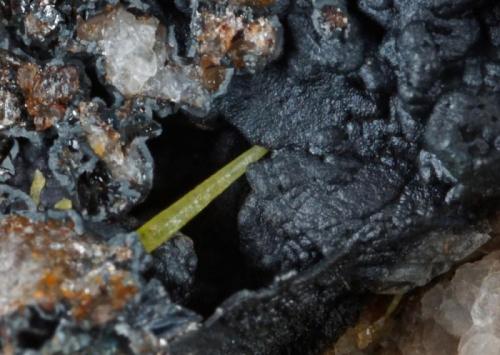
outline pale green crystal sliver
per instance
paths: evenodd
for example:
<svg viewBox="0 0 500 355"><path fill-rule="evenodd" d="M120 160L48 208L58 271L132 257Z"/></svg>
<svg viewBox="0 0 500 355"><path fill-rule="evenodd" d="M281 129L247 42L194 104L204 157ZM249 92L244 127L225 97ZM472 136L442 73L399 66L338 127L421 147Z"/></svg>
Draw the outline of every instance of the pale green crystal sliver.
<svg viewBox="0 0 500 355"><path fill-rule="evenodd" d="M264 147L254 146L232 161L196 187L168 208L154 217L137 230L141 241L146 251L151 252L167 241L193 218L203 210L211 202L246 172L248 165L257 161L263 157L267 152Z"/></svg>

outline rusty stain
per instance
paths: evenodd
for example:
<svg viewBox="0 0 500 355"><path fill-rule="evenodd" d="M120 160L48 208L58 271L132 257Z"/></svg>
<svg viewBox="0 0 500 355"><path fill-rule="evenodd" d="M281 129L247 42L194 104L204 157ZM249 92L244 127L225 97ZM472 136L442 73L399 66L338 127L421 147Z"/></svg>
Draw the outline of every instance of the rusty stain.
<svg viewBox="0 0 500 355"><path fill-rule="evenodd" d="M53 310L56 304L63 302L67 304L73 317L78 321L89 320L96 324L110 320L128 303L138 290L130 272L118 268L113 262L128 260L132 255L131 251L123 247L113 249L92 240L87 236L80 236L74 230L74 223L70 221L49 220L45 221L34 221L26 217L14 215L6 217L0 221L0 254L9 264L9 259L2 253L9 253L14 259L11 269L2 271L0 280L6 289L4 295L0 294L0 315L4 315L31 305L37 305L48 311Z"/></svg>

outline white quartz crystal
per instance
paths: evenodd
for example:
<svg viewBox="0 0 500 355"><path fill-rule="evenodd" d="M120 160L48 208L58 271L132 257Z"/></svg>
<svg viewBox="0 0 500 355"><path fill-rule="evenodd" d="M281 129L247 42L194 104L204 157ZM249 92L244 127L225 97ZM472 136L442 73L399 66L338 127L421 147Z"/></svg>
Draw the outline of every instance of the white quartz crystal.
<svg viewBox="0 0 500 355"><path fill-rule="evenodd" d="M111 15L110 25L103 28L102 39L98 42L106 59L106 65L107 75L112 84L125 95L136 95L141 93L146 83L150 79L157 73L160 59L154 49L156 41L156 34L159 24L158 20L152 17L146 20L137 19L134 15L119 7L116 12Z"/></svg>
<svg viewBox="0 0 500 355"><path fill-rule="evenodd" d="M195 65L181 62L177 55L175 45L169 45L165 39L166 31L155 17L138 17L121 7L118 7L109 13L94 20L90 30L82 26L79 37L96 39L99 48L105 59L106 75L107 81L114 86L126 97L142 95L167 100L197 110L208 111L211 98L210 94L202 85L200 74ZM92 32L99 27L97 33Z"/></svg>
<svg viewBox="0 0 500 355"><path fill-rule="evenodd" d="M281 24L276 16L264 17L255 17L249 13L237 13L236 8L229 7L224 11L195 11L192 19L191 30L192 41L188 56L181 58L178 54L176 41L173 29L152 16L137 16L119 5L85 21L80 22L77 31L78 38L93 50L97 47L98 51L105 58L106 80L126 97L145 96L170 101L194 113L204 114L208 112L213 98L224 93L235 70L239 70L253 73L262 68L281 54L282 46L282 37Z"/></svg>
<svg viewBox="0 0 500 355"><path fill-rule="evenodd" d="M482 331L478 329L472 329L462 337L459 347L459 355L498 355L500 352L500 338L488 331Z"/></svg>
<svg viewBox="0 0 500 355"><path fill-rule="evenodd" d="M362 351L345 345L349 337L344 335L335 347L348 351L336 351L335 355L347 354L378 355L394 354L407 355L500 355L500 251L496 251L478 261L467 263L459 267L451 278L446 278L428 290L415 300L410 302L400 310L400 315L394 320L396 324L388 334L375 346Z"/></svg>
<svg viewBox="0 0 500 355"><path fill-rule="evenodd" d="M500 337L500 269L492 272L483 280L478 297L475 301L471 311L471 314L475 327L488 328L489 331L493 332Z"/></svg>
<svg viewBox="0 0 500 355"><path fill-rule="evenodd" d="M427 353L429 354L474 355L500 355L500 252L494 252L481 260L465 264L458 268L451 280L438 284L428 291L421 299L421 322L425 323L427 329L435 324L439 325L452 338L451 342L455 345L452 351L441 353L437 350ZM404 343L417 341L439 350L439 345L444 346L445 341L442 336L435 340L428 336L418 340L411 336L405 340L400 339L399 349L405 349ZM413 328L409 327L406 332L411 333ZM403 351L402 354L412 355Z"/></svg>

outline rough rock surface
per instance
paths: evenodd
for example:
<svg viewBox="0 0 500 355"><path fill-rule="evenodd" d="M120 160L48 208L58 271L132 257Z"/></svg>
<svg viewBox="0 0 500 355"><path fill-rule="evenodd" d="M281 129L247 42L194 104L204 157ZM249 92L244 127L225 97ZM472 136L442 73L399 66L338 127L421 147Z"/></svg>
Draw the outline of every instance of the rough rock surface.
<svg viewBox="0 0 500 355"><path fill-rule="evenodd" d="M438 227L449 228L462 219L462 207L497 195L494 175L481 173L481 169L491 169L495 164L496 149L494 141L500 132L495 128L499 101L496 88L484 82L486 71L469 69L473 59L488 66L496 60L499 51L490 37L481 36L478 24L485 20L481 7L492 9L496 6L481 2L437 6L432 2L385 2L379 5L360 0L358 8L346 6L342 1L317 1L311 5L307 2L294 2L286 16L287 25L301 30L292 51L279 63L252 77L239 77L231 82L227 94L219 99L219 112L243 132L250 141L277 149L272 158L251 170L250 182L254 191L240 214L243 247L250 259L265 270L286 270L303 268L331 251L347 250L354 245L365 244L376 234L400 238ZM347 25L329 36L319 34L315 10L334 5L349 19ZM379 34L366 32L369 22L364 16L371 17L381 25ZM474 45L492 49L478 59Z"/></svg>
<svg viewBox="0 0 500 355"><path fill-rule="evenodd" d="M195 314L172 303L162 286L156 280L146 284L141 274L149 262L135 235L117 235L106 244L89 233L82 234L82 222L71 215L46 216L33 214L23 215L12 214L1 218L0 255L2 259L0 280L4 286L0 294L0 348L6 352L17 352L21 349L40 349L41 353L65 353L87 352L91 349L107 349L113 353L124 352L164 352L167 340L197 326L199 319ZM93 337L92 333L98 334L97 339Z"/></svg>
<svg viewBox="0 0 500 355"><path fill-rule="evenodd" d="M195 271L198 263L192 240L184 235L176 235L170 243L161 246L152 254L154 261L153 268L155 273L155 277L162 281L174 301L184 303L191 297Z"/></svg>

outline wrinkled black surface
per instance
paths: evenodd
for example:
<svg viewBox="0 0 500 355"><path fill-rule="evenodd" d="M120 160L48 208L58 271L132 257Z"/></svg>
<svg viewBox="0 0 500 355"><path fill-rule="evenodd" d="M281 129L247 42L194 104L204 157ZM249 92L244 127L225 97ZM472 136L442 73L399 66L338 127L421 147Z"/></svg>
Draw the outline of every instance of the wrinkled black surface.
<svg viewBox="0 0 500 355"><path fill-rule="evenodd" d="M174 354L237 354L316 353L326 346L331 345L331 341L341 334L342 329L353 322L359 311L363 300L362 296L347 293L352 289L347 279L352 279L347 268L339 267L337 258L335 263L329 262L319 264L315 269L300 276L283 281L277 281L268 289L257 292L244 291L235 295L220 306L215 314L206 321L204 328L179 340L172 345L171 349Z"/></svg>
<svg viewBox="0 0 500 355"><path fill-rule="evenodd" d="M286 18L291 33L290 54L264 72L251 78L241 77L233 81L226 96L219 100L221 114L242 131L251 142L271 147L276 150L269 161L261 163L251 171L249 177L253 192L240 213L242 246L252 262L265 269L280 271L303 268L333 251L348 250L358 245L395 241L399 238L414 236L426 230L449 227L464 220L463 206L498 195L495 168L498 151L495 142L500 132L496 124L500 103L488 71L469 69L473 65L492 68L499 57L495 39L498 35L498 18L492 22L493 2L446 2L420 1L371 2L363 1L347 7L353 28L335 38L321 38L315 31L310 18L312 7L306 2L297 1ZM429 173L428 165L438 171ZM367 18L373 19L378 25L368 22Z"/></svg>
<svg viewBox="0 0 500 355"><path fill-rule="evenodd" d="M491 1L361 1L349 7L349 15L363 23L361 34L342 45L335 40L327 44L314 33L310 19L311 8L304 2L296 1L285 21L288 29L302 29L288 35L288 55L259 75L234 79L226 96L220 99L219 112L243 132L250 142L275 148L271 158L250 170L249 179L253 191L239 214L242 247L250 262L264 270L278 272L303 269L323 258L338 264L337 254L344 252L364 287L407 287L410 280L417 284L443 271L443 261L434 260L429 232L454 228L460 230L486 212L498 195L498 112L500 105L498 98L500 6ZM245 315L242 322L224 314L200 333L178 345L179 353L214 343L214 351L225 346L233 353L245 352L229 341L217 337L218 332L259 321L260 312L252 312L259 315ZM304 317L315 317L321 325L321 310L314 311L319 299L308 300L310 293L297 290L296 313L285 322L268 327L270 333L277 332L293 345L284 347L296 353L308 352L295 343L294 324L303 324ZM230 314L253 310L259 303L256 294L252 300L230 310ZM272 315L281 310L279 300L267 300L265 314ZM255 336L253 326L243 326L245 339ZM437 263L429 270L421 267L424 258L428 264ZM465 242L473 242L475 237L467 233ZM270 288L279 297L286 293ZM412 250L426 250L416 257ZM304 303L311 305L306 311L300 308ZM456 247L457 254L466 245ZM317 263L311 270L322 269ZM336 307L348 304L337 301Z"/></svg>

